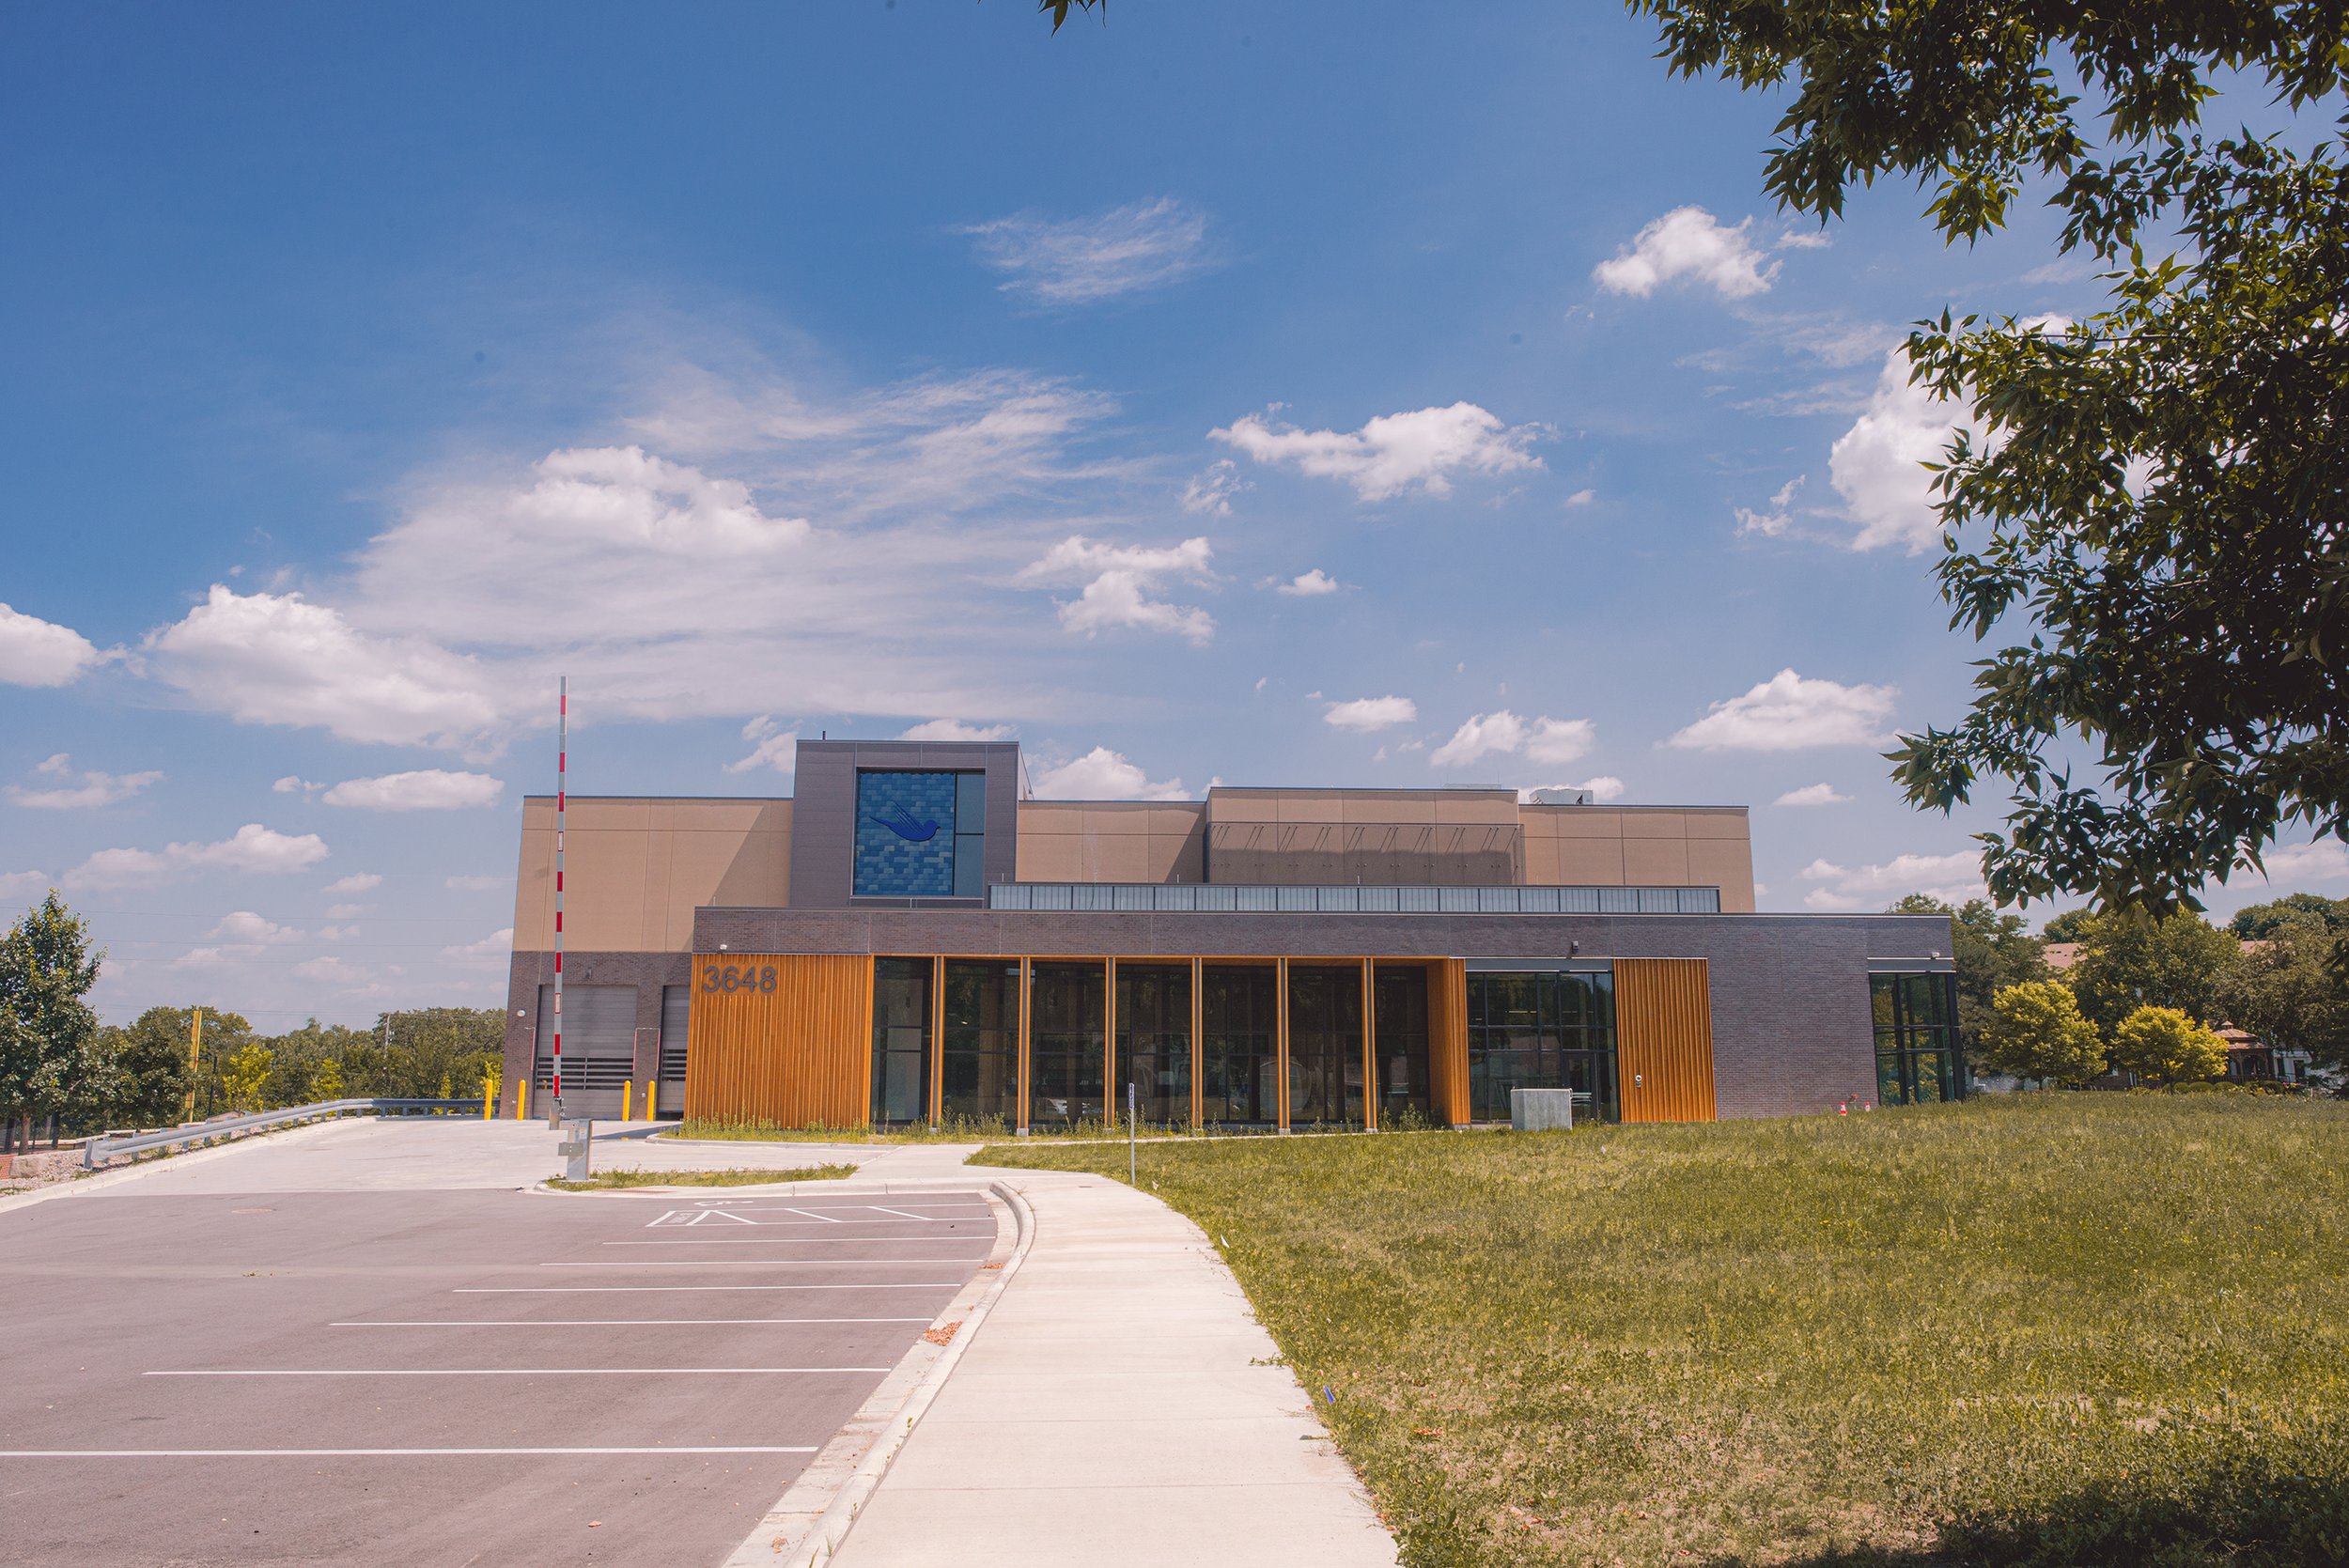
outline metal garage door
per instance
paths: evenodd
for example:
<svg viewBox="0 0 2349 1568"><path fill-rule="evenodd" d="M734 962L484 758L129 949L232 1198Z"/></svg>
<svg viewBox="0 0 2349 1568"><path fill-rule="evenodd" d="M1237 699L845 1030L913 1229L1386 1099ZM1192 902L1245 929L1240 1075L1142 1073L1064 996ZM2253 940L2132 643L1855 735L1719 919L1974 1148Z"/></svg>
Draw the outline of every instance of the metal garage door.
<svg viewBox="0 0 2349 1568"><path fill-rule="evenodd" d="M663 987L660 1028L658 1110L661 1114L683 1114L692 988L689 985Z"/></svg>
<svg viewBox="0 0 2349 1568"><path fill-rule="evenodd" d="M621 1088L632 1076L637 987L569 985L564 990L562 1020L565 1110L571 1115L617 1116ZM538 1092L551 1091L552 1079L553 986L541 985L538 993L538 1027L534 1084Z"/></svg>

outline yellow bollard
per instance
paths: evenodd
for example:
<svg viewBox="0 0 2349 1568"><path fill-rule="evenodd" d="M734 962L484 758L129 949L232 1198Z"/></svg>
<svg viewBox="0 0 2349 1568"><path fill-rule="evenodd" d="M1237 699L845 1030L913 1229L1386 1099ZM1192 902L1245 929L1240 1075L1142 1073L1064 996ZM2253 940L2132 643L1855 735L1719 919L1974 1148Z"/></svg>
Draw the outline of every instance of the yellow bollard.
<svg viewBox="0 0 2349 1568"><path fill-rule="evenodd" d="M525 1119L529 1082L526 1078L517 1085L517 1101L515 1112L515 1120Z"/></svg>
<svg viewBox="0 0 2349 1568"><path fill-rule="evenodd" d="M623 1099L620 1121L624 1124L631 1120L632 1097L633 1085L631 1080L624 1080L623 1089Z"/></svg>
<svg viewBox="0 0 2349 1568"><path fill-rule="evenodd" d="M494 1112L496 1087L493 1081L485 1078L483 1081L482 1099L482 1117L486 1120L491 1119Z"/></svg>
<svg viewBox="0 0 2349 1568"><path fill-rule="evenodd" d="M649 1122L658 1121L656 1088L657 1079L647 1079L646 1087L645 1107L645 1119Z"/></svg>

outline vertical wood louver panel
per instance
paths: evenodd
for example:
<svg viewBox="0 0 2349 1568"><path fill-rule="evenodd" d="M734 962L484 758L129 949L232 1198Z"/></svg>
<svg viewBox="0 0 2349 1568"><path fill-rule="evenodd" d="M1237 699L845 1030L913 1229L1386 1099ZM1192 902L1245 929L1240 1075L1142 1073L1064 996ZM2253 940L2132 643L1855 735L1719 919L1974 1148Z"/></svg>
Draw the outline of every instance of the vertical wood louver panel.
<svg viewBox="0 0 2349 1568"><path fill-rule="evenodd" d="M1470 1120L1468 1060L1468 1029L1465 959L1443 959L1428 965L1430 1086L1432 1112L1439 1124L1463 1126Z"/></svg>
<svg viewBox="0 0 2349 1568"><path fill-rule="evenodd" d="M1708 1121L1716 1119L1708 968L1703 959L1620 959L1614 965L1621 1107L1624 1123Z"/></svg>
<svg viewBox="0 0 2349 1568"><path fill-rule="evenodd" d="M865 955L694 955L686 1105L691 1117L786 1126L856 1127L867 1122L870 1074L873 960ZM774 970L774 986L765 989L765 970Z"/></svg>

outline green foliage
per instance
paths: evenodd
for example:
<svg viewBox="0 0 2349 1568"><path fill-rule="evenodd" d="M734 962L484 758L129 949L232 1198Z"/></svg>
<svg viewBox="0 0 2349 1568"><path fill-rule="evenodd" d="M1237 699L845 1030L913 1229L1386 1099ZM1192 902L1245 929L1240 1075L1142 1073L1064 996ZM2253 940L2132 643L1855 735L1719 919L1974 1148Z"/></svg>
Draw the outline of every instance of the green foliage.
<svg viewBox="0 0 2349 1568"><path fill-rule="evenodd" d="M188 1112L188 1096L197 1076L189 1063L193 1008L149 1007L129 1025L105 1032L104 1047L112 1053L119 1075L117 1094L104 1118L110 1125L121 1126L159 1126L178 1124ZM222 1026L219 1032L234 1040L249 1032L243 1019L231 1015L217 1020L208 1008L205 1020L207 1039L217 1047L216 1022Z"/></svg>
<svg viewBox="0 0 2349 1568"><path fill-rule="evenodd" d="M2349 898L2332 899L2308 893L2294 893L2273 902L2248 906L2237 911L2229 926L2236 937L2248 940L2264 939L2290 924L2313 924L2332 934L2349 933Z"/></svg>
<svg viewBox="0 0 2349 1568"><path fill-rule="evenodd" d="M843 1179L854 1173L856 1165L841 1163L828 1163L808 1167L764 1170L742 1168L692 1171L612 1170L593 1172L585 1181L552 1178L547 1185L565 1191L581 1191L686 1186L713 1187L759 1186L803 1181Z"/></svg>
<svg viewBox="0 0 2349 1568"><path fill-rule="evenodd" d="M1948 239L1970 241L2006 225L2027 179L2044 179L2063 223L2060 245L2105 266L2109 305L2076 323L1944 315L1912 334L1906 351L1918 382L1973 412L1938 467L1937 505L1948 533L1937 576L1955 626L2007 643L1980 663L1971 710L1953 727L1903 737L1895 772L1914 803L1948 811L1994 779L2011 795L2004 833L1983 834L1985 878L2001 904L2084 892L2104 908L2194 908L2198 887L2252 862L2287 825L2349 837L2349 712L2339 662L2349 643L2349 539L2338 498L2349 489L2349 318L2340 302L2349 265L2349 179L2339 143L2294 135L2206 137L2197 122L2221 81L2266 87L2291 110L2338 114L2349 54L2349 10L2329 0L2155 0L2102 8L2021 0L1937 0L1892 8L1869 0L1628 0L1659 22L1671 68L1770 90L1785 106L1764 181L1784 207L1828 220L1854 181L1907 177L1932 188L1928 215ZM2094 756L2103 784L2075 781L2068 753Z"/></svg>
<svg viewBox="0 0 2349 1568"><path fill-rule="evenodd" d="M318 1102L332 1101L346 1097L345 1086L338 1062L333 1057L321 1059L311 1075L308 1092L308 1100Z"/></svg>
<svg viewBox="0 0 2349 1568"><path fill-rule="evenodd" d="M2061 983L2046 979L2005 987L1995 996L1993 1019L1983 1034L1979 1063L1992 1071L2077 1087L2105 1071L2105 1050L2096 1028L2080 1012L2073 992Z"/></svg>
<svg viewBox="0 0 2349 1568"><path fill-rule="evenodd" d="M246 1044L226 1059L223 1073L224 1088L230 1110L251 1112L269 1108L266 1089L276 1063L275 1053L255 1041Z"/></svg>
<svg viewBox="0 0 2349 1568"><path fill-rule="evenodd" d="M2337 1353L2349 1289L2349 1105L2257 1095L2010 1095L1855 1117L1587 1129L1535 1137L1470 1133L1143 1145L1140 1179L1215 1239L1268 1330L1329 1424L1415 1566L1802 1564L1810 1568L2293 1568L2341 1561L2349 1529L2349 1367ZM985 1151L986 1162L1126 1177L1124 1148L1025 1144Z"/></svg>
<svg viewBox="0 0 2349 1568"><path fill-rule="evenodd" d="M1999 911L1985 900L1972 899L1957 908L1923 893L1911 893L1890 906L1890 913L1937 913L1951 916L1958 998L1958 1023L1967 1041L1982 1039L1993 1023L1996 995L2003 989L2046 979L2049 972L2044 957L2044 939L2030 933L2021 916Z"/></svg>
<svg viewBox="0 0 2349 1568"><path fill-rule="evenodd" d="M97 979L103 955L90 952L86 922L71 914L54 888L0 939L0 1011L10 1022L0 1030L0 1116L25 1122L53 1114L87 1118L100 1112L115 1093L116 1072L111 1056L101 1048L98 1018L85 999Z"/></svg>
<svg viewBox="0 0 2349 1568"><path fill-rule="evenodd" d="M2257 946L2248 946L2220 981L2217 999L2228 1021L2278 1048L2308 1051L2318 1064L2349 1065L2349 931L2336 931L2306 918L2271 926Z"/></svg>
<svg viewBox="0 0 2349 1568"><path fill-rule="evenodd" d="M2082 922L2078 960L2066 975L2087 1017L2108 1034L2139 1007L2149 1005L2177 1009L2206 1024L2224 1021L2218 996L2220 984L2241 950L2236 939L2193 913L2181 910L2160 920L2128 911L2095 915Z"/></svg>
<svg viewBox="0 0 2349 1568"><path fill-rule="evenodd" d="M2226 1048L2219 1037L2187 1013L2174 1008L2146 1005L2136 1010L2115 1029L2111 1055L2115 1066L2155 1084L2204 1082L2222 1077L2226 1067Z"/></svg>
<svg viewBox="0 0 2349 1568"><path fill-rule="evenodd" d="M2046 921L2042 931L2043 940L2048 942L2077 942L2083 939L2097 917L2095 911L2084 908L2077 908L2061 912Z"/></svg>

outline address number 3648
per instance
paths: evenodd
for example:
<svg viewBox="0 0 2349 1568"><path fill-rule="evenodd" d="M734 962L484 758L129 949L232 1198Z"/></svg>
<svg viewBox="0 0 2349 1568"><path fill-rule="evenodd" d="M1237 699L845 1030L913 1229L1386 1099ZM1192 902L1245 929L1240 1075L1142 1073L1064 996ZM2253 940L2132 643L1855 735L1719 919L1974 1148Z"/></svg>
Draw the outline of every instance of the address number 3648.
<svg viewBox="0 0 2349 1568"><path fill-rule="evenodd" d="M777 969L773 966L710 966L705 971L701 988L707 992L755 991L771 993L777 989Z"/></svg>

